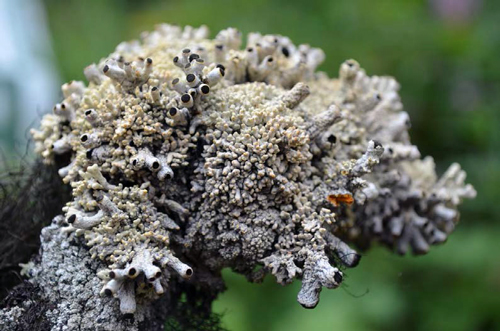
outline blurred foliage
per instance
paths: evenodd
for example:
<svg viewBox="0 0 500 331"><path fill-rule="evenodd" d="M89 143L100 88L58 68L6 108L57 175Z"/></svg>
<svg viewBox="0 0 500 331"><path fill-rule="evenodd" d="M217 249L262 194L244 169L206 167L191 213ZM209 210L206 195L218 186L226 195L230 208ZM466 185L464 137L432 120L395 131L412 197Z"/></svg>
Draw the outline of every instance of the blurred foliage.
<svg viewBox="0 0 500 331"><path fill-rule="evenodd" d="M500 195L500 64L497 57L500 53L500 1L450 0L380 0L320 1L264 0L242 1L219 0L163 1L65 1L45 0L54 47L62 77L66 80L83 79L82 69L113 51L118 42L137 38L141 31L152 29L156 23L164 22L195 26L207 24L213 35L221 29L234 25L244 33L255 31L287 35L296 43L307 43L325 50L327 59L320 69L335 77L340 63L349 58L357 59L369 74L395 76L402 85L401 97L412 119L412 139L424 155L434 155L440 173L454 160L461 163L478 192L477 200L466 202L462 209L462 220L456 232L444 246L434 248L428 256L400 258L380 247L369 252L358 268L347 271L347 278L343 287L334 291L323 290L320 305L314 310L304 310L295 300L299 283L281 289L270 277L261 285L250 284L242 277L228 271L224 273L229 288L215 304L215 311L224 313L224 325L232 330L485 330L500 329L500 267L498 238L500 234L500 204L496 200ZM465 4L473 4L459 16L454 10Z"/></svg>

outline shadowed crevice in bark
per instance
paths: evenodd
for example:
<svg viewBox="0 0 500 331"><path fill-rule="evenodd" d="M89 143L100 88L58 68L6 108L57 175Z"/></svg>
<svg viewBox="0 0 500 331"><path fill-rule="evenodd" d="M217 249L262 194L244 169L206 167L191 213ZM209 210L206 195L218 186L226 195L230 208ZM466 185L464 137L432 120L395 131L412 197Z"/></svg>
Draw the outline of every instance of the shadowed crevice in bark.
<svg viewBox="0 0 500 331"><path fill-rule="evenodd" d="M58 214L63 206L70 198L70 189L68 185L64 185L56 170L63 166L69 161L69 155L64 155L56 160L56 165L47 165L36 159L31 165L24 162L15 170L1 169L6 166L0 166L0 299L4 298L12 288L23 281L19 273L21 269L19 263L27 263L32 255L38 252L40 245L40 232L42 228L51 222L52 218Z"/></svg>

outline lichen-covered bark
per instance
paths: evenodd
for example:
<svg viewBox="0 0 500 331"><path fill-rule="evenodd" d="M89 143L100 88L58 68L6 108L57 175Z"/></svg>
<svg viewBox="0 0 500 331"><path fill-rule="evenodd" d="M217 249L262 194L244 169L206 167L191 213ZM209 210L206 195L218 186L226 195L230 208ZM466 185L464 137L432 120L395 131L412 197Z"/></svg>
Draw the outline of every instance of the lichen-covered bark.
<svg viewBox="0 0 500 331"><path fill-rule="evenodd" d="M72 155L57 173L72 189L72 197L51 226L42 232L42 261L32 269L32 281L41 287L43 297L54 305L43 314L55 329L65 325L71 330L87 325L105 329L138 328L144 323L154 323L158 302L167 302L163 307L178 307L180 293L205 292L206 300L195 300L188 305L209 310L209 304L224 287L219 273L226 266L256 282L269 273L283 286L298 279L303 283L296 300L307 309L317 306L322 288L335 289L343 282L343 267L355 267L361 258L349 244L365 247L376 240L403 254L410 250L418 254L426 253L432 245L444 242L458 220L457 208L463 199L476 196L473 187L465 183L465 173L456 163L438 180L431 157L421 160L418 148L410 143L408 114L402 110L397 83L392 77L368 76L355 60L344 61L336 79L315 71L325 56L321 50L305 45L294 45L286 36L249 34L246 48L241 50L242 36L236 29L225 29L209 40L207 27L194 28L159 25L154 32L142 34L140 41L121 43L108 58L83 70L89 83L73 81L62 86L64 100L42 119L40 130L32 129L36 152L50 165L61 155ZM20 312L16 307L6 318ZM117 304L103 296L118 298Z"/></svg>
<svg viewBox="0 0 500 331"><path fill-rule="evenodd" d="M136 314L132 317L122 315L116 302L112 298L97 296L102 285L100 279L96 275L96 271L104 267L100 261L91 259L87 249L79 242L66 240L67 235L60 231L59 227L54 224L43 229L41 236L41 251L37 262L27 271L31 277L29 285L24 284L17 291L31 292L30 296L21 301L7 298L5 305L10 306L0 311L0 330L111 330L115 331L126 330L162 330L164 322L168 315L168 311L170 295L166 293L159 301L154 302L138 303ZM36 325L31 324L32 319L30 315L35 317Z"/></svg>

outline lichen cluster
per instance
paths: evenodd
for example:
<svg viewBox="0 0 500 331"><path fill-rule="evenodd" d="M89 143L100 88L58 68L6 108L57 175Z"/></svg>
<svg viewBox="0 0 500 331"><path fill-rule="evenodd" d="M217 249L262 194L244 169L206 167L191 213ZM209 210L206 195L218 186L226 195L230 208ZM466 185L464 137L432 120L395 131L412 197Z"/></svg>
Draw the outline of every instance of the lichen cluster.
<svg viewBox="0 0 500 331"><path fill-rule="evenodd" d="M420 152L409 141L409 116L402 109L396 81L389 77L367 76L356 61L348 60L341 65L338 79L332 79L315 70L325 57L322 51L305 45L295 46L288 38L277 35L249 34L246 49L241 49L241 33L232 28L221 31L212 41L206 28L182 28L163 24L135 41L120 44L110 56L84 70L89 85L74 81L63 85L64 100L42 119L41 130L33 130L37 151L48 164L58 155L69 155L70 163L58 171L64 182L72 186L73 200L63 209L64 217L56 219L62 231L83 238L91 256L107 264L108 268L97 273L103 280L102 294L119 297L122 314L134 314L137 299L153 299L164 292L172 271L184 278L202 282L218 277L222 268L229 267L256 282L270 273L283 285L297 278L303 282L297 300L306 308L316 307L322 287L337 288L343 280L342 266L354 267L361 257L348 244L366 247L371 241L380 241L403 255L410 246L414 253L425 253L432 244L443 242L458 220L457 206L463 198L475 197L475 189L464 183L465 174L456 163L438 180L431 157L420 160Z"/></svg>

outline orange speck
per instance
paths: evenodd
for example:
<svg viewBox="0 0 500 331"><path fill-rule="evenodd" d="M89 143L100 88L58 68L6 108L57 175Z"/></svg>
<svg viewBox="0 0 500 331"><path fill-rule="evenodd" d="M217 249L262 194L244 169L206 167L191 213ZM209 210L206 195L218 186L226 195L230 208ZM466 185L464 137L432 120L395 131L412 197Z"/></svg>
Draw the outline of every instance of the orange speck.
<svg viewBox="0 0 500 331"><path fill-rule="evenodd" d="M351 205L354 201L354 199L351 194L333 194L327 196L327 200L331 203L336 207L339 206L340 203L345 203L343 204Z"/></svg>

